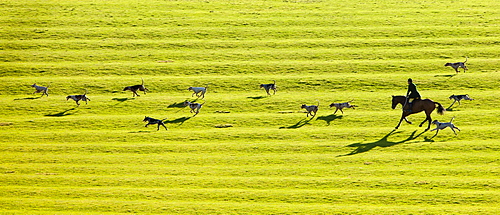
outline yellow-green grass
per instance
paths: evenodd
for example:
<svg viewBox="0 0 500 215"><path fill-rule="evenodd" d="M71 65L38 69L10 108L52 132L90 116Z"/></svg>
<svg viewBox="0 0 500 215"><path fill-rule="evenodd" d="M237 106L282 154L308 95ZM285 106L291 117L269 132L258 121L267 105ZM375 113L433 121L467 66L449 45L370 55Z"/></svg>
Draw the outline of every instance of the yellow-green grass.
<svg viewBox="0 0 500 215"><path fill-rule="evenodd" d="M0 2L0 108L0 213L9 214L498 214L500 202L499 155L500 136L498 90L500 86L498 41L499 5L497 1L466 2L322 1L311 0L283 1L154 1L8 1ZM438 135L417 126L425 117L422 112L408 117L414 124L404 124L397 130L393 130L401 114L401 106L391 110L391 95L404 95L408 78L413 78L423 97L439 102L448 110L444 115L432 114L433 119L446 122L455 116L454 123L462 130L456 135L449 129L441 130ZM205 99L195 101L205 103L197 117L180 104L186 100L194 101L188 86L203 86L210 83ZM150 91L136 98L122 87L140 83L142 77ZM457 74L444 63L465 60L467 55L469 71ZM344 115L327 106L333 102L352 101L357 109L344 109ZM319 103L321 107L316 117L309 119L299 105ZM142 120L145 116L164 119L168 130L151 125L146 129ZM269 96L258 85L276 80L278 87L277 95ZM474 100L451 106L451 94L469 94ZM86 92L91 101L77 105L65 96ZM50 87L48 97L33 94L32 83Z"/></svg>

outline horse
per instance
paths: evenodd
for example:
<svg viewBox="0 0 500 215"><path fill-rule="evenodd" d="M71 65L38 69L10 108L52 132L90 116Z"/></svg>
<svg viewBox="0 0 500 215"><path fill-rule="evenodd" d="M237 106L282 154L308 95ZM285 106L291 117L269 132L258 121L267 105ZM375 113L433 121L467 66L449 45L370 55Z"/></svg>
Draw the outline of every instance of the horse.
<svg viewBox="0 0 500 215"><path fill-rule="evenodd" d="M426 130L426 131L430 129L430 125L432 120L431 115L432 111L433 112L437 104L438 111L437 109L438 114L443 115L445 111L444 107L439 103L433 101L429 99L419 100L414 100L413 103L412 107L411 112L406 111L407 103L407 98L404 96L392 96L392 109L395 109L398 104L404 105L403 106L403 112L400 120L398 124L394 129L398 129L403 119L407 122L407 123L412 124L412 122L408 121L406 117L409 115L425 111L426 116L425 120L418 126L421 127L427 120L428 122L428 126Z"/></svg>

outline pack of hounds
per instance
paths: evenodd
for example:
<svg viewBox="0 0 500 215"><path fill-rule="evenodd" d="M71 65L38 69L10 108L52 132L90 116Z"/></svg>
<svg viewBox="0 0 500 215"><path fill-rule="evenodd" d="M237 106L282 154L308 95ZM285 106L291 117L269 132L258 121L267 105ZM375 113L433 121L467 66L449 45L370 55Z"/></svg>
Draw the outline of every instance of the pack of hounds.
<svg viewBox="0 0 500 215"><path fill-rule="evenodd" d="M141 91L145 94L150 90L144 86L144 79L141 78L142 83L137 85L127 86L122 91L130 91L133 93L133 97L140 96L137 92ZM432 131L436 130L436 136L439 131L449 127L457 135L454 129L461 130L452 123L453 117L449 122L445 123L435 120L431 123L436 125L436 128L431 130ZM209 85L208 83L205 87L191 87L187 88L188 91L192 91L192 97L196 96L199 99L204 99ZM332 103L328 106L331 108L336 107L334 114L336 114L338 110L344 115L343 108L350 108L355 109L356 105L352 105L353 100L350 101L339 103ZM317 105L309 105L303 104L299 107L305 110L306 114L306 118L310 116L314 118L318 112L320 103L318 101ZM157 129L158 131L162 125L167 130L168 130L164 122L167 119L157 119L146 116L143 121L148 123L144 126L147 127L150 125L157 125ZM193 117L200 113L200 110L205 103L197 103L186 100L183 105L190 108L190 113L194 113ZM259 85L260 88L265 90L266 94L269 96L275 95L277 91L276 81L274 79L272 83ZM79 107L80 101L84 101L87 105L90 100L87 96L87 89L84 94L76 95L70 95L66 96L66 100L72 99ZM451 108L457 101L460 106L460 100L467 100L471 101L475 99L470 98L468 94L456 95L453 94L448 98L453 101L449 108ZM458 73L460 68L464 69L464 74L467 70L466 63L468 59L467 56L465 62L447 63L444 66L450 66ZM46 87L35 84L30 86L36 89L34 93L42 93L42 98L44 95L49 96L48 92L50 84Z"/></svg>

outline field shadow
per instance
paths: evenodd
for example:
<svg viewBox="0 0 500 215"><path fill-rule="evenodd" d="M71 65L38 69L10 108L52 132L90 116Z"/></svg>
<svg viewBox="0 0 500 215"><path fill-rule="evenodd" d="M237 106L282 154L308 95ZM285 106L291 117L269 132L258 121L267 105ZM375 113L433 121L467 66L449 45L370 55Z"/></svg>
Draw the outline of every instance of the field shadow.
<svg viewBox="0 0 500 215"><path fill-rule="evenodd" d="M19 100L30 100L41 99L43 96L39 97L33 97L19 98L14 99L14 101Z"/></svg>
<svg viewBox="0 0 500 215"><path fill-rule="evenodd" d="M447 109L446 107L446 111L455 111L452 109L460 107L460 104L459 104L455 106L455 103L452 103Z"/></svg>
<svg viewBox="0 0 500 215"><path fill-rule="evenodd" d="M450 107L446 108L446 111L454 111L451 105Z"/></svg>
<svg viewBox="0 0 500 215"><path fill-rule="evenodd" d="M257 96L253 97L247 97L247 98L256 100L259 99L263 99L267 97L265 96Z"/></svg>
<svg viewBox="0 0 500 215"><path fill-rule="evenodd" d="M124 102L130 100L135 100L135 98L112 98L112 100L120 102Z"/></svg>
<svg viewBox="0 0 500 215"><path fill-rule="evenodd" d="M177 124L181 125L186 121L192 118L190 117L182 117L180 118L179 118L171 120L164 121L165 124Z"/></svg>
<svg viewBox="0 0 500 215"><path fill-rule="evenodd" d="M75 113L76 113L76 111L71 113L68 112L75 110L77 108L75 107L72 108L68 109L58 113L52 114L47 114L44 116L53 117L61 117L65 116L72 115Z"/></svg>
<svg viewBox="0 0 500 215"><path fill-rule="evenodd" d="M435 142L432 138L424 137L424 142Z"/></svg>
<svg viewBox="0 0 500 215"><path fill-rule="evenodd" d="M436 75L433 77L445 77L446 79L446 76L449 80L450 79L457 75L458 74L451 74L447 75Z"/></svg>
<svg viewBox="0 0 500 215"><path fill-rule="evenodd" d="M166 107L169 108L183 108L185 107L183 103L185 102L178 102L180 103L175 103L171 104L168 106Z"/></svg>
<svg viewBox="0 0 500 215"><path fill-rule="evenodd" d="M322 120L326 122L328 126L331 122L335 120L340 119L343 117L342 115L338 116L334 114L332 114L330 115L317 117L316 121L317 120Z"/></svg>
<svg viewBox="0 0 500 215"><path fill-rule="evenodd" d="M397 141L389 141L388 139L391 135L396 134L402 132L394 132L397 130L393 130L387 134L379 140L373 142L367 143L354 143L347 146L350 147L356 147L353 151L347 154L343 155L338 155L337 157L347 156L354 155L370 151L376 147L389 147L410 141L415 139L421 136L422 134L426 132L425 130L417 135L414 134L418 131L417 130L413 131L410 136L403 140Z"/></svg>
<svg viewBox="0 0 500 215"><path fill-rule="evenodd" d="M285 127L281 127L278 129L295 129L300 128L309 123L313 118L307 118L303 119L299 121L295 124L290 126Z"/></svg>
<svg viewBox="0 0 500 215"><path fill-rule="evenodd" d="M157 130L153 131L132 131L128 133L148 133L157 132Z"/></svg>

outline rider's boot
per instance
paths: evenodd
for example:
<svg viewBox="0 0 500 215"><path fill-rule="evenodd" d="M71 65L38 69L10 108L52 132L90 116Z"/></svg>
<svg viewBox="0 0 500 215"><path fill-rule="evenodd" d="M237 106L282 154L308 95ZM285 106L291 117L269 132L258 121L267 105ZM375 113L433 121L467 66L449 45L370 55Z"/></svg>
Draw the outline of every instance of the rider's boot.
<svg viewBox="0 0 500 215"><path fill-rule="evenodd" d="M413 103L408 103L409 108L404 111L409 112L411 113L412 111L412 107Z"/></svg>

